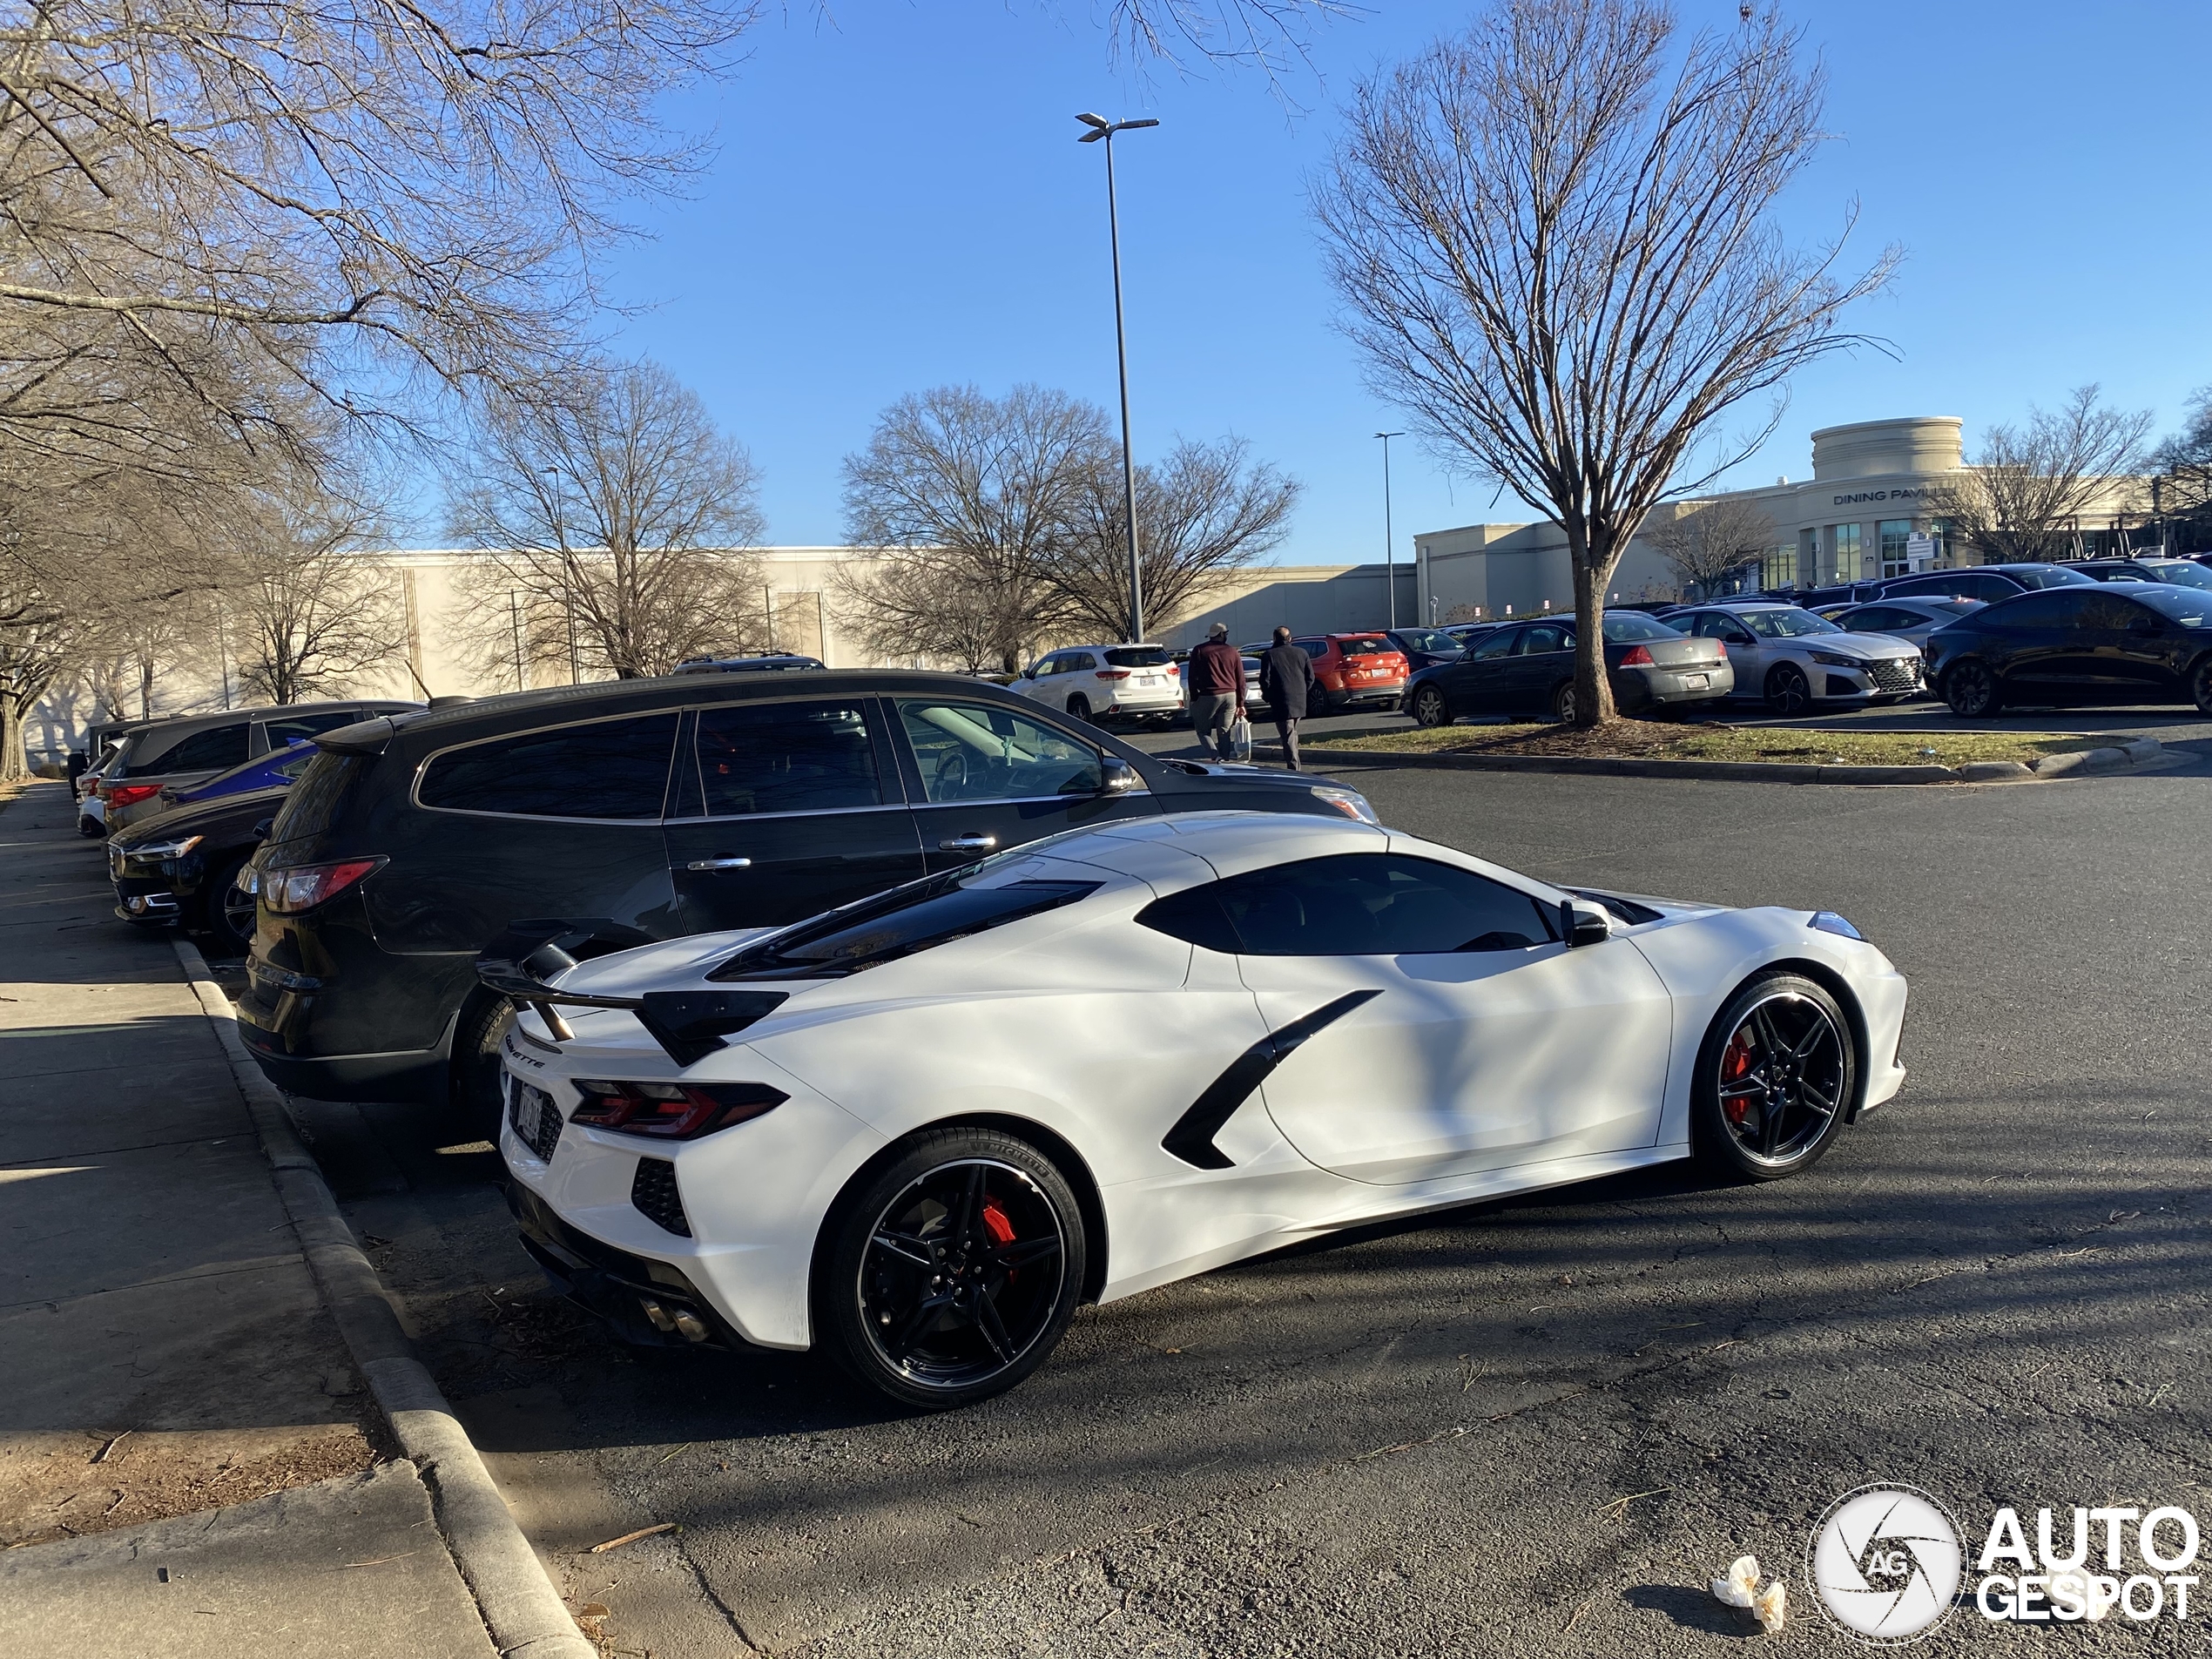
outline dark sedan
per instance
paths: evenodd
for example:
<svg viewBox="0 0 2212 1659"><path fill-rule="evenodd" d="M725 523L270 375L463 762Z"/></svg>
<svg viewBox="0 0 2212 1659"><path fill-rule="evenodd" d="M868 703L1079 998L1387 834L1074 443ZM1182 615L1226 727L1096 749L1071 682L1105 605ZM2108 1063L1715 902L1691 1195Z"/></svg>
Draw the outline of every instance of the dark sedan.
<svg viewBox="0 0 2212 1659"><path fill-rule="evenodd" d="M1420 726L1439 726L1467 716L1548 718L1564 722L1575 718L1575 631L1572 618L1549 617L1498 628L1474 639L1461 661L1420 671L1409 681L1403 706ZM1640 612L1608 611L1602 622L1605 657L1615 705L1627 714L1716 704L1734 690L1735 677L1723 646L1716 639L1692 638Z"/></svg>
<svg viewBox="0 0 2212 1659"><path fill-rule="evenodd" d="M1931 682L1959 718L1981 719L2011 705L2189 703L2212 715L2212 591L2165 583L2094 584L2026 594L1991 604L1929 635L1925 649Z"/></svg>
<svg viewBox="0 0 2212 1659"><path fill-rule="evenodd" d="M186 931L206 935L214 948L228 954L242 952L251 941L254 919L254 896L237 885L239 876L285 799L288 786L229 794L173 810L129 826L109 840L109 872L118 918L140 926L182 925ZM311 748L297 758L303 767L316 752Z"/></svg>

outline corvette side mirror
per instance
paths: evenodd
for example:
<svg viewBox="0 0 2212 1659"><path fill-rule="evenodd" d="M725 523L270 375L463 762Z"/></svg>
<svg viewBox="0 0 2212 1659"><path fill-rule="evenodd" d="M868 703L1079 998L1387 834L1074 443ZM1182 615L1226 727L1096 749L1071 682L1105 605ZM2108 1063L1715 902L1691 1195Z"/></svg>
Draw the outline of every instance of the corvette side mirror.
<svg viewBox="0 0 2212 1659"><path fill-rule="evenodd" d="M1567 900L1561 905L1561 927L1567 945L1571 948L1604 942L1612 935L1612 921L1609 914L1601 906L1581 900Z"/></svg>

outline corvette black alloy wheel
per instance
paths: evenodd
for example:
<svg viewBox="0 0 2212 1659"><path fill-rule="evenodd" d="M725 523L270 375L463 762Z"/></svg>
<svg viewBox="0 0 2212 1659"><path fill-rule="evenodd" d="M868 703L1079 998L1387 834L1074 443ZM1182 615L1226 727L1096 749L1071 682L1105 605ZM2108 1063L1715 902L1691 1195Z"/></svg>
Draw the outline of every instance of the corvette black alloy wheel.
<svg viewBox="0 0 2212 1659"><path fill-rule="evenodd" d="M1840 1008L1824 987L1794 975L1776 974L1755 981L1737 993L1716 1022L1705 1045L1693 1104L1696 1139L1708 1162L1753 1179L1772 1179L1797 1172L1816 1161L1837 1133L1853 1099L1858 1071L1853 1037Z"/></svg>
<svg viewBox="0 0 2212 1659"><path fill-rule="evenodd" d="M867 1381L906 1403L940 1407L968 1403L1010 1388L1049 1355L1071 1317L1082 1281L1083 1246L1079 1211L1060 1171L1027 1143L993 1130L952 1130L932 1135L885 1172L845 1211L830 1273L818 1295L818 1316L840 1359Z"/></svg>

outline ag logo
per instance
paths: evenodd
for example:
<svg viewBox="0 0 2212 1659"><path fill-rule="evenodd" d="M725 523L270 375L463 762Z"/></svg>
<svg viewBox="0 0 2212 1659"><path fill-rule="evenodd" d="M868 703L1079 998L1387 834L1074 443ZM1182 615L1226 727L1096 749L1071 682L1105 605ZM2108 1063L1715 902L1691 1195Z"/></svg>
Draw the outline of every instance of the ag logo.
<svg viewBox="0 0 2212 1659"><path fill-rule="evenodd" d="M1866 1487L1844 1496L1824 1514L1809 1549L1808 1575L1817 1601L1843 1630L1872 1645L1892 1646L1907 1643L1930 1630L1950 1611L1961 1579L1962 1552L1956 1527L1935 1499L1912 1487Z"/></svg>

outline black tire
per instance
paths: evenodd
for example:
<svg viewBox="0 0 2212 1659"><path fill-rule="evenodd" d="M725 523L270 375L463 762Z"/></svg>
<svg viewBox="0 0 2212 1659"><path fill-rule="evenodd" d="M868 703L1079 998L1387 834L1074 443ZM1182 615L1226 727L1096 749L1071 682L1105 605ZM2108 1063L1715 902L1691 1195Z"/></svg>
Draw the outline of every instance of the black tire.
<svg viewBox="0 0 2212 1659"><path fill-rule="evenodd" d="M98 839L105 835L104 823L87 815L80 815L76 824L77 833L82 837L87 839Z"/></svg>
<svg viewBox="0 0 2212 1659"><path fill-rule="evenodd" d="M1575 719L1578 705L1576 688L1574 681L1570 680L1555 688L1551 697L1551 712L1553 720L1560 724L1571 725Z"/></svg>
<svg viewBox="0 0 2212 1659"><path fill-rule="evenodd" d="M1812 1166L1831 1144L1856 1100L1861 1069L1853 1028L1833 996L1817 981L1777 970L1760 974L1738 989L1710 1026L1699 1054L1691 1096L1691 1134L1696 1154L1709 1168L1734 1177L1760 1182L1785 1178Z"/></svg>
<svg viewBox="0 0 2212 1659"><path fill-rule="evenodd" d="M1080 1206L1061 1170L1028 1143L993 1129L954 1129L918 1134L896 1159L844 1196L826 1224L815 1254L813 1326L821 1347L853 1377L905 1406L935 1410L967 1406L1010 1390L1043 1362L1061 1339L1080 1299L1086 1266L1086 1239Z"/></svg>
<svg viewBox="0 0 2212 1659"><path fill-rule="evenodd" d="M2000 711L2003 702L2002 693L1993 672L1978 658L1967 658L1952 664L1945 672L1943 689L1945 699L1956 718L1973 719L1991 718Z"/></svg>
<svg viewBox="0 0 2212 1659"><path fill-rule="evenodd" d="M1440 727L1450 724L1452 719L1447 698L1438 686L1426 684L1415 690L1408 711L1416 725L1426 728Z"/></svg>
<svg viewBox="0 0 2212 1659"><path fill-rule="evenodd" d="M1065 711L1075 719L1089 722L1092 718L1090 706L1086 698L1079 694L1069 698Z"/></svg>
<svg viewBox="0 0 2212 1659"><path fill-rule="evenodd" d="M1802 714L1810 710L1813 700L1810 683L1804 672L1793 664L1784 663L1770 673L1764 688L1766 703L1770 711L1786 718Z"/></svg>
<svg viewBox="0 0 2212 1659"><path fill-rule="evenodd" d="M2212 656L2208 656L2195 665L2188 675L2188 686L2191 698L2199 711L2212 717Z"/></svg>
<svg viewBox="0 0 2212 1659"><path fill-rule="evenodd" d="M480 1132L483 1138L496 1139L501 1114L502 1042L514 1012L503 1000L488 997L463 1007L455 1035L451 1076L452 1101L465 1125Z"/></svg>
<svg viewBox="0 0 2212 1659"><path fill-rule="evenodd" d="M199 927L212 948L226 955L245 955L252 946L255 924L255 907L253 896L237 892L236 879L251 856L250 851L233 857L219 868L200 895Z"/></svg>

